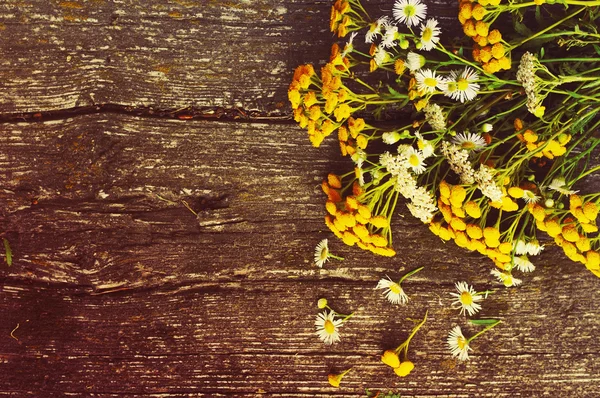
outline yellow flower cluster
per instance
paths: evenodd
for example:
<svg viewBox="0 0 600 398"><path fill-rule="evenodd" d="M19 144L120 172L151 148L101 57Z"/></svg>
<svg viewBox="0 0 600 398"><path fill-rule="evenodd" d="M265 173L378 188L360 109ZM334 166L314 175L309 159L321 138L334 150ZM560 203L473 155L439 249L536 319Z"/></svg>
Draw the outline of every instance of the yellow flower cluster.
<svg viewBox="0 0 600 398"><path fill-rule="evenodd" d="M414 365L411 361L407 360L401 362L397 353L393 350L386 350L382 356L381 361L385 364L391 367L398 376L403 377L407 376L414 368Z"/></svg>
<svg viewBox="0 0 600 398"><path fill-rule="evenodd" d="M346 36L350 27L353 26L353 22L349 15L346 14L351 10L350 2L342 0L337 0L334 4L331 9L330 20L330 31L336 34L339 38Z"/></svg>
<svg viewBox="0 0 600 398"><path fill-rule="evenodd" d="M357 149L366 149L368 142L368 137L361 133L365 128L365 121L361 118L354 119L353 117L349 117L347 121L347 126L342 125L338 129L338 137L341 153L343 156L350 155L350 156L356 153Z"/></svg>
<svg viewBox="0 0 600 398"><path fill-rule="evenodd" d="M339 176L330 173L327 180L322 181L322 189L328 197L326 204L327 214L324 221L331 231L346 244L350 246L356 245L364 250L368 250L376 254L390 257L396 254L384 235L375 231L384 231L390 228L388 217L373 215L369 207L361 203L357 198L362 192L358 184L353 184L353 194L342 198L341 193L342 184Z"/></svg>
<svg viewBox="0 0 600 398"><path fill-rule="evenodd" d="M536 224L538 228L554 238L556 244L562 248L567 257L573 261L580 262L585 265L591 272L600 277L600 253L596 250L592 250L590 240L587 234L597 232L598 228L596 224L596 220L599 211L597 203L589 201L584 203L580 196L574 194L569 196L569 212L574 217L565 217L562 221L557 217L550 214L541 206L536 204L530 206L529 210L536 220Z"/></svg>
<svg viewBox="0 0 600 398"><path fill-rule="evenodd" d="M348 69L342 58L338 66L331 62L326 64L321 70L320 79L316 74L312 65L301 65L295 70L293 79L288 90L288 97L294 113L294 119L300 127L307 129L309 138L313 146L319 147L324 138L336 130L351 114L353 110L348 103L350 92L342 83L342 72Z"/></svg>
<svg viewBox="0 0 600 398"><path fill-rule="evenodd" d="M500 242L501 233L497 227L486 227L482 228L480 223L474 221L482 216L479 204L474 201L465 201L467 193L462 185L451 185L443 181L439 184L440 195L438 201L438 207L444 220L430 222L429 228L434 234L446 241L453 240L460 247L472 251L476 251L490 258L500 269L510 269L512 246L510 242Z"/></svg>
<svg viewBox="0 0 600 398"><path fill-rule="evenodd" d="M509 52L503 41L501 32L496 29L490 30L490 23L486 22L486 15L489 15L489 10L484 7L489 6L494 7L500 5L500 0L459 0L459 11L458 18L463 28L463 32L468 36L472 38L475 43L472 54L474 60L481 63L484 70L489 73L495 73L502 70L509 70L511 67L511 61Z"/></svg>

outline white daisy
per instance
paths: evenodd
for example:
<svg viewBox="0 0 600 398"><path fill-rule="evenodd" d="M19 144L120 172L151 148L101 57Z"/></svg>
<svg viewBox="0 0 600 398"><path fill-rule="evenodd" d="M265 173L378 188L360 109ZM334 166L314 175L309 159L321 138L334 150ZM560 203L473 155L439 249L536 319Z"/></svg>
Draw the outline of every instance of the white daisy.
<svg viewBox="0 0 600 398"><path fill-rule="evenodd" d="M445 89L444 95L462 103L473 100L475 98L480 87L477 82L479 77L476 71L468 67L466 67L462 72L458 71L451 71L446 90Z"/></svg>
<svg viewBox="0 0 600 398"><path fill-rule="evenodd" d="M446 88L447 84L444 78L440 76L436 76L436 72L429 69L418 70L415 74L415 78L417 83L417 88L421 91L428 93L434 93L436 90L436 88L443 92Z"/></svg>
<svg viewBox="0 0 600 398"><path fill-rule="evenodd" d="M447 343L452 355L462 361L465 361L469 359L468 351L472 351L472 348L469 347L469 343L462 333L460 326L455 326L451 331L447 339Z"/></svg>
<svg viewBox="0 0 600 398"><path fill-rule="evenodd" d="M383 278L377 283L376 289L387 289L383 292L386 297L390 303L395 304L406 304L409 300L408 296L404 292L400 284L393 282L388 276L388 279Z"/></svg>
<svg viewBox="0 0 600 398"><path fill-rule="evenodd" d="M526 254L534 256L540 254L540 252L544 250L544 246L540 245L538 241L536 239L526 243Z"/></svg>
<svg viewBox="0 0 600 398"><path fill-rule="evenodd" d="M317 245L315 249L314 256L314 260L316 265L320 268L329 260L330 256L328 245L328 240L323 238Z"/></svg>
<svg viewBox="0 0 600 398"><path fill-rule="evenodd" d="M353 51L353 42L358 33L359 32L354 32L352 33L351 33L348 41L344 47L344 49L341 55L342 58Z"/></svg>
<svg viewBox="0 0 600 398"><path fill-rule="evenodd" d="M412 147L410 147L403 153L406 158L406 166L412 170L416 174L420 174L426 171L424 160L425 157L423 156L422 152Z"/></svg>
<svg viewBox="0 0 600 398"><path fill-rule="evenodd" d="M522 255L527 254L527 244L524 240L520 239L514 244L514 246L515 254L518 256Z"/></svg>
<svg viewBox="0 0 600 398"><path fill-rule="evenodd" d="M365 35L365 43L373 43L374 39L378 36L382 34L381 32L383 28L390 26L389 18L387 16L383 16L374 22L369 26L369 31Z"/></svg>
<svg viewBox="0 0 600 398"><path fill-rule="evenodd" d="M399 22L405 23L408 27L415 26L426 17L427 6L419 0L397 0L393 7L393 16L396 21Z"/></svg>
<svg viewBox="0 0 600 398"><path fill-rule="evenodd" d="M566 185L565 179L562 177L557 177L552 180L552 181L548 186L549 189L553 190L562 194L569 195L575 194L576 193L580 191L578 191L570 190Z"/></svg>
<svg viewBox="0 0 600 398"><path fill-rule="evenodd" d="M415 135L418 140L417 143L418 148L421 150L422 154L425 159L433 155L434 155L434 151L435 149L433 144L429 141L424 139L420 133L416 132Z"/></svg>
<svg viewBox="0 0 600 398"><path fill-rule="evenodd" d="M522 280L515 278L510 274L505 272L502 272L496 269L492 269L491 274L493 275L501 282L507 287L516 286L520 285L522 282Z"/></svg>
<svg viewBox="0 0 600 398"><path fill-rule="evenodd" d="M475 291L472 286L470 286L465 282L458 282L454 285L459 293L449 293L457 299L451 304L460 308L460 314L463 315L466 311L470 317L483 308L477 303L483 300L483 296Z"/></svg>
<svg viewBox="0 0 600 398"><path fill-rule="evenodd" d="M425 57L419 54L413 52L409 52L407 55L407 60L406 58L405 66L412 72L414 72L420 69L425 65L426 61Z"/></svg>
<svg viewBox="0 0 600 398"><path fill-rule="evenodd" d="M514 257L513 262L517 269L522 272L531 272L535 270L535 266L528 260L527 256L523 255L519 257Z"/></svg>
<svg viewBox="0 0 600 398"><path fill-rule="evenodd" d="M442 30L438 27L438 23L435 19L431 18L427 20L426 24L421 24L421 39L422 49L426 51L431 51L440 40L439 36Z"/></svg>
<svg viewBox="0 0 600 398"><path fill-rule="evenodd" d="M375 62L378 66L380 66L391 58L389 54L384 47L380 44L376 49L373 58Z"/></svg>
<svg viewBox="0 0 600 398"><path fill-rule="evenodd" d="M396 35L398 31L398 27L396 26L389 26L391 27L387 27L383 36L382 42L379 44L385 48L390 48L395 46L396 44L395 39L396 41Z"/></svg>
<svg viewBox="0 0 600 398"><path fill-rule="evenodd" d="M474 133L470 133L466 130L465 132L457 134L451 141L462 149L469 151L478 151L484 148L487 144L485 140L481 135Z"/></svg>
<svg viewBox="0 0 600 398"><path fill-rule="evenodd" d="M393 132L386 132L382 134L382 141L388 145L392 145L399 141L399 140L403 138L402 134L396 131L391 131Z"/></svg>
<svg viewBox="0 0 600 398"><path fill-rule="evenodd" d="M338 330L343 324L343 319L335 319L335 314L333 311L329 312L327 310L323 312L318 314L315 323L317 330L317 334L322 341L326 344L332 344L340 341L339 331Z"/></svg>
<svg viewBox="0 0 600 398"><path fill-rule="evenodd" d="M523 191L523 195L522 199L524 199L526 203L536 203L541 199L540 196L536 195L533 191L524 189Z"/></svg>

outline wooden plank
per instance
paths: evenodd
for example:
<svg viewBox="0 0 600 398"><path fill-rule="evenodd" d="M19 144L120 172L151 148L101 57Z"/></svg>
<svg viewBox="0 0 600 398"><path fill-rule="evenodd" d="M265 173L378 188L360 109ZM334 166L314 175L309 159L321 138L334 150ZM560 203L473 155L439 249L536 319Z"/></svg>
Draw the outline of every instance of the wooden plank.
<svg viewBox="0 0 600 398"><path fill-rule="evenodd" d="M305 396L335 392L326 382L328 371L356 367L345 380L340 396L356 396L368 388L395 389L407 397L464 396L500 397L557 395L579 397L593 397L589 388L598 384L598 342L589 334L598 327L597 305L589 294L573 294L579 286L590 289L596 281L591 278L571 279L562 284L547 282L553 272L543 271L544 281L534 282L516 291L504 289L484 303L484 316L499 316L507 321L475 342L471 360L465 364L454 363L445 347L445 333L456 323L465 324L457 312L449 308L451 286L439 284L438 268L430 267L424 276L406 285L413 299L408 307L393 307L372 289L373 284L326 280L226 283L209 288L189 286L179 289L160 288L91 296L78 289L19 285L2 287L2 310L4 314L1 373L2 391L28 391L83 394L182 394L254 396L260 391L277 396ZM358 314L342 328L342 342L332 347L323 346L314 333L313 323L316 298L333 293L332 305L342 310L355 310ZM413 325L407 318L419 317L429 309L429 320L411 344L410 356L417 366L409 378L400 379L378 360L382 350L398 345ZM558 305L545 305L557 295L570 294ZM14 333L18 341L7 336L18 322L21 326Z"/></svg>
<svg viewBox="0 0 600 398"><path fill-rule="evenodd" d="M347 168L332 139L321 149L312 149L304 134L294 125L167 120L113 114L84 116L55 122L3 125L0 181L4 232L14 248L14 265L0 267L0 311L3 315L0 337L0 396L195 396L202 397L233 396L342 397L359 396L366 388L399 390L403 397L470 396L486 397L545 396L591 397L598 383L600 346L595 336L600 328L596 276L569 261L553 246L536 260L537 269L520 288L505 289L489 282L490 261L441 243L409 215L395 220L395 241L403 256L381 259L332 239L331 250L346 257L345 262L329 263L321 270L310 263L314 246L322 237L331 237L322 223L323 201L318 184L328 171ZM499 290L485 301L482 316L499 318L505 322L475 341L471 362L461 365L452 360L443 340L455 324L466 325L466 320L450 307L453 283L467 280L481 290L493 286ZM328 347L319 342L314 332L315 302L326 296L337 311L357 313L342 329L342 343ZM411 377L400 379L378 361L382 351L399 344L427 309L430 318L411 344L410 354L417 367ZM405 283L412 302L406 307L391 307L373 287L386 274L394 278L421 265L427 267ZM329 387L325 378L330 370L339 371L355 365L339 391ZM183 199L199 214L198 218L182 204ZM480 329L467 327L470 336Z"/></svg>
<svg viewBox="0 0 600 398"><path fill-rule="evenodd" d="M87 1L7 0L0 3L0 113L42 112L105 104L162 109L217 107L257 110L266 114L284 114L288 112L287 89L294 69L298 64L308 62L323 64L329 56L329 48L333 42L328 23L331 2L318 0L260 1L235 0L227 3L204 0L93 0ZM455 10L450 0L441 0L431 9L443 17L454 16ZM379 15L390 10L388 2L366 2Z"/></svg>

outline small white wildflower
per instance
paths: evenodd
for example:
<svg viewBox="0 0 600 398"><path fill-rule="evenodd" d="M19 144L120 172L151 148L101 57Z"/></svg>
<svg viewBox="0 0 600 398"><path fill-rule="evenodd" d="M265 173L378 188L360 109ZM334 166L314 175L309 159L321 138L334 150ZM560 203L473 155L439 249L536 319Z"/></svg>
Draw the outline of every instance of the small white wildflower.
<svg viewBox="0 0 600 398"><path fill-rule="evenodd" d="M408 27L415 26L426 17L427 6L419 0L397 0L393 7L393 16L396 21L400 23L405 23Z"/></svg>
<svg viewBox="0 0 600 398"><path fill-rule="evenodd" d="M462 149L469 151L478 151L484 148L487 144L485 140L481 135L474 133L470 133L466 130L465 132L457 134L452 140L453 143L457 145Z"/></svg>
<svg viewBox="0 0 600 398"><path fill-rule="evenodd" d="M412 72L414 72L420 69L425 65L426 61L425 57L419 54L413 52L409 52L407 55L407 60L406 58L405 66Z"/></svg>
<svg viewBox="0 0 600 398"><path fill-rule="evenodd" d="M432 141L425 140L420 133L416 132L415 135L418 141L417 140L417 145L419 149L420 149L422 153L424 158L427 158L433 155L435 150L434 145L430 142Z"/></svg>
<svg viewBox="0 0 600 398"><path fill-rule="evenodd" d="M315 323L316 328L318 337L326 344L332 344L340 341L339 329L343 323L343 319L335 319L335 313L333 312L324 311L324 312L318 314Z"/></svg>
<svg viewBox="0 0 600 398"><path fill-rule="evenodd" d="M417 84L417 88L421 91L428 93L434 93L438 89L443 92L446 88L447 84L444 78L436 75L436 72L429 69L421 69L415 73L415 77Z"/></svg>
<svg viewBox="0 0 600 398"><path fill-rule="evenodd" d="M496 269L492 269L490 273L494 276L507 287L516 286L520 285L522 282L522 280L515 278L510 274L506 272L502 272Z"/></svg>
<svg viewBox="0 0 600 398"><path fill-rule="evenodd" d="M513 262L517 269L522 272L531 272L535 270L535 266L529 260L526 255L523 255L518 257L514 257Z"/></svg>
<svg viewBox="0 0 600 398"><path fill-rule="evenodd" d="M420 174L426 171L423 154L418 150L411 147L405 151L404 154L406 158L407 163L407 167L411 169L415 174Z"/></svg>
<svg viewBox="0 0 600 398"><path fill-rule="evenodd" d="M390 48L395 46L397 42L395 42L398 30L397 26L391 26L386 28L381 44L385 49Z"/></svg>
<svg viewBox="0 0 600 398"><path fill-rule="evenodd" d="M372 43L378 36L382 34L382 28L390 26L389 17L383 16L371 24L368 31L365 35L365 43Z"/></svg>
<svg viewBox="0 0 600 398"><path fill-rule="evenodd" d="M469 343L462 333L460 326L455 326L451 331L447 339L447 343L452 355L462 361L465 361L469 359L469 355L468 351L472 351L473 350L469 347Z"/></svg>
<svg viewBox="0 0 600 398"><path fill-rule="evenodd" d="M571 195L576 193L580 191L570 190L567 186L565 180L563 177L557 177L552 180L552 181L548 186L548 188L552 190L560 193L566 195Z"/></svg>
<svg viewBox="0 0 600 398"><path fill-rule="evenodd" d="M480 86L477 82L479 77L476 71L468 67L467 67L462 71L451 71L444 94L449 97L462 103L473 100L477 95Z"/></svg>
<svg viewBox="0 0 600 398"><path fill-rule="evenodd" d="M387 279L383 278L377 283L376 289L385 289L383 293L390 303L395 304L405 304L410 300L402 288L398 283L394 282L388 277Z"/></svg>
<svg viewBox="0 0 600 398"><path fill-rule="evenodd" d="M422 49L426 51L432 50L439 41L440 40L439 36L441 32L441 30L438 26L437 20L431 18L427 20L426 24L421 24L421 39Z"/></svg>
<svg viewBox="0 0 600 398"><path fill-rule="evenodd" d="M454 285L459 293L449 293L457 299L451 304L460 308L460 314L463 315L466 311L470 317L482 309L481 305L478 303L483 300L483 296L475 291L472 286L470 286L465 282L458 282Z"/></svg>

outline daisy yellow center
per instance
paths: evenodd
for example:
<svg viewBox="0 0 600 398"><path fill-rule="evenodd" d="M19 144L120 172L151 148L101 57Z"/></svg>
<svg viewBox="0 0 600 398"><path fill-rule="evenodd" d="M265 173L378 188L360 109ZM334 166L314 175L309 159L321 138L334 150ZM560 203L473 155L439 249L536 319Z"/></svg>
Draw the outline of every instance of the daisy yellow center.
<svg viewBox="0 0 600 398"><path fill-rule="evenodd" d="M419 157L415 154L412 154L409 158L409 162L411 165L411 166L415 167L420 165L420 161Z"/></svg>
<svg viewBox="0 0 600 398"><path fill-rule="evenodd" d="M428 28L427 28L423 31L422 36L423 41L430 41L433 35L433 33L432 29Z"/></svg>
<svg viewBox="0 0 600 398"><path fill-rule="evenodd" d="M398 284L394 283L395 284L391 284L389 288L392 293L396 294L400 294L402 291L401 287Z"/></svg>
<svg viewBox="0 0 600 398"><path fill-rule="evenodd" d="M335 331L335 327L333 323L329 320L326 320L324 324L324 330L329 334L333 334Z"/></svg>
<svg viewBox="0 0 600 398"><path fill-rule="evenodd" d="M462 78L461 78L456 81L458 90L462 91L466 91L469 85L468 81L466 79Z"/></svg>
<svg viewBox="0 0 600 398"><path fill-rule="evenodd" d="M471 294L469 292L465 291L461 293L460 300L462 304L467 305L471 305L473 302L473 298Z"/></svg>
<svg viewBox="0 0 600 398"><path fill-rule="evenodd" d="M457 346L462 350L467 346L467 342L465 338L461 336L460 335L457 339Z"/></svg>
<svg viewBox="0 0 600 398"><path fill-rule="evenodd" d="M328 257L328 249L326 248L322 248L319 255L319 259L322 261L326 260Z"/></svg>
<svg viewBox="0 0 600 398"><path fill-rule="evenodd" d="M462 143L461 144L461 148L464 149L474 149L476 145L475 144L474 142L470 141L466 141Z"/></svg>
<svg viewBox="0 0 600 398"><path fill-rule="evenodd" d="M416 13L416 9L415 7L411 5L407 5L404 9L404 13L406 17L413 17Z"/></svg>
<svg viewBox="0 0 600 398"><path fill-rule="evenodd" d="M457 91L458 88L456 83L454 82L449 82L447 86L447 90L448 92L452 92Z"/></svg>
<svg viewBox="0 0 600 398"><path fill-rule="evenodd" d="M425 78L424 80L424 84L427 86L432 87L436 87L437 83L437 80L434 78Z"/></svg>

